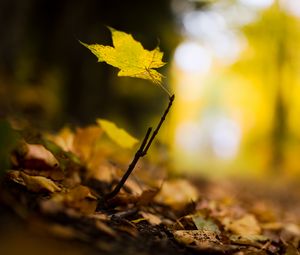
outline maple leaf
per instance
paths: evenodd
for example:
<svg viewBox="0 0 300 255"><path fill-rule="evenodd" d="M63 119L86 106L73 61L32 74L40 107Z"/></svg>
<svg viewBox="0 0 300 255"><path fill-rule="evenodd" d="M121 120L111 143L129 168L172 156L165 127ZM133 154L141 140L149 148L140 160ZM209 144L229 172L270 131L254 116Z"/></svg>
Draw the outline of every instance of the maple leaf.
<svg viewBox="0 0 300 255"><path fill-rule="evenodd" d="M156 84L161 85L163 75L152 68L160 68L166 64L162 61L163 54L158 47L151 51L144 49L141 43L135 40L132 35L109 27L112 34L113 47L96 44L89 45L82 42L79 42L89 49L93 54L97 56L99 62L104 62L120 69L118 76L127 76L140 78L150 80Z"/></svg>

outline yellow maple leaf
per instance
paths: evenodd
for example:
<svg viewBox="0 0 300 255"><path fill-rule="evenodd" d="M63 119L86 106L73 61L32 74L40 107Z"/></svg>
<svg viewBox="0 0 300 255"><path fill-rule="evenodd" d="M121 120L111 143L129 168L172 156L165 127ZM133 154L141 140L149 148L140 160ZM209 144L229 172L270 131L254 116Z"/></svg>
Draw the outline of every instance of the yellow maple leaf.
<svg viewBox="0 0 300 255"><path fill-rule="evenodd" d="M93 54L97 56L99 62L104 62L120 69L118 76L127 76L140 78L150 80L156 84L161 85L163 75L152 68L159 68L165 65L162 61L163 54L158 47L151 51L144 49L141 43L135 40L132 35L109 27L112 34L113 47L96 44L89 45L81 42L80 43L89 49Z"/></svg>
<svg viewBox="0 0 300 255"><path fill-rule="evenodd" d="M100 125L106 134L115 142L122 147L127 148L131 148L139 141L124 130L118 127L112 122L109 121L104 119L97 119L98 126L99 125Z"/></svg>

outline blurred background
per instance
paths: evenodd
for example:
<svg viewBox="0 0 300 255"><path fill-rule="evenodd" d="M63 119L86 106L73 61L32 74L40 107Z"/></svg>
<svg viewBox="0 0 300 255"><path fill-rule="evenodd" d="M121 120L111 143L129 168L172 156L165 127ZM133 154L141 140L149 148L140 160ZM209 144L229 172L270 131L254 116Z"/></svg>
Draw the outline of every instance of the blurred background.
<svg viewBox="0 0 300 255"><path fill-rule="evenodd" d="M164 54L164 61L169 62L161 71L166 77L164 85L177 96L170 115L159 137L162 143L170 145L171 168L175 170L213 176L243 175L248 176L275 176L300 177L300 165L298 160L300 153L300 4L298 0L154 0L150 1L122 0L59 1L55 0L0 0L0 117L18 121L38 129L50 131L58 130L65 125L78 126L94 124L97 117L110 119L141 138L148 126L153 126L159 119L168 101L166 94L150 82L140 79L117 77L118 70L103 63L97 63L97 59L85 48L77 40L88 43L111 44L110 34L106 25L130 33L148 49L152 49L159 45Z"/></svg>

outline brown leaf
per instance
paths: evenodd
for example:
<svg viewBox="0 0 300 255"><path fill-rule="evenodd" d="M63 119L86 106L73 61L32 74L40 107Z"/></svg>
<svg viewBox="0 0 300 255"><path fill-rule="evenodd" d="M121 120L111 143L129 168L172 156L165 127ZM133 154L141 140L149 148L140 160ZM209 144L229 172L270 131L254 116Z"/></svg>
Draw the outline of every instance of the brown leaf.
<svg viewBox="0 0 300 255"><path fill-rule="evenodd" d="M64 203L68 206L77 210L84 214L90 214L94 212L97 206L97 199L91 192L89 188L81 185L70 190L63 198Z"/></svg>
<svg viewBox="0 0 300 255"><path fill-rule="evenodd" d="M77 155L84 161L88 161L90 158L95 148L97 140L99 139L102 133L103 132L101 128L95 125L91 126L90 126L83 128L77 128L74 139L73 144L73 152Z"/></svg>
<svg viewBox="0 0 300 255"><path fill-rule="evenodd" d="M59 163L52 153L48 150L42 145L38 144L29 144L25 143L27 153L24 157L23 163L23 167L25 168L34 169L51 169L59 166Z"/></svg>
<svg viewBox="0 0 300 255"><path fill-rule="evenodd" d="M65 177L64 173L63 172L60 168L52 168L54 169L42 170L28 169L24 169L24 172L29 175L34 176L42 176L51 179L55 181L60 181L64 179Z"/></svg>
<svg viewBox="0 0 300 255"><path fill-rule="evenodd" d="M81 185L78 186L70 190L66 195L65 200L71 202L73 202L77 200L81 200L87 198L95 200L97 199L91 192L89 188L85 186Z"/></svg>
<svg viewBox="0 0 300 255"><path fill-rule="evenodd" d="M165 204L170 206L174 208L175 209L180 209L190 202L198 199L198 192L196 188L189 182L183 179L179 179L177 180L166 181L163 185L160 191L155 198L156 202Z"/></svg>
<svg viewBox="0 0 300 255"><path fill-rule="evenodd" d="M232 242L236 244L248 245L261 248L263 246L261 245L265 243L269 240L266 236L260 235L250 234L248 235L242 235L244 236L238 235L232 235L229 237L231 241Z"/></svg>
<svg viewBox="0 0 300 255"><path fill-rule="evenodd" d="M173 232L174 236L174 237L178 242L188 246L192 245L201 250L217 250L222 243L218 240L216 233L210 231L204 230L178 230Z"/></svg>
<svg viewBox="0 0 300 255"><path fill-rule="evenodd" d="M261 229L259 224L255 217L254 216L250 214L247 214L241 218L237 220L234 220L226 218L223 220L223 224L225 225L226 230L230 231L235 234L242 236L254 235L258 235L261 233Z"/></svg>
<svg viewBox="0 0 300 255"><path fill-rule="evenodd" d="M24 182L24 183L28 190L35 192L47 191L52 193L61 190L61 188L59 187L51 180L42 176L31 176L26 174L22 172L20 172L20 175Z"/></svg>
<svg viewBox="0 0 300 255"><path fill-rule="evenodd" d="M41 203L41 209L46 213L50 213L50 214L59 212L63 210L68 214L81 215L77 213L80 213L85 215L89 215L94 213L97 206L97 199L91 192L89 188L81 185L70 190L66 193L59 193L54 195L49 199Z"/></svg>

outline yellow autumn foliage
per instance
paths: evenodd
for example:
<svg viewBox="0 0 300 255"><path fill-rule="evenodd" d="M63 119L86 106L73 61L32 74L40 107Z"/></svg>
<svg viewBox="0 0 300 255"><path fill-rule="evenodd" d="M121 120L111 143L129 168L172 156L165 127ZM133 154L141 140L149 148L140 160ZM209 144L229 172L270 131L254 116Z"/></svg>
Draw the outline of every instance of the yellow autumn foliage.
<svg viewBox="0 0 300 255"><path fill-rule="evenodd" d="M100 125L106 134L116 143L120 146L124 148L131 148L139 141L124 130L118 127L112 122L109 121L104 119L97 119L98 126L99 125Z"/></svg>
<svg viewBox="0 0 300 255"><path fill-rule="evenodd" d="M113 47L96 44L89 45L81 42L80 43L89 49L93 54L97 56L99 62L105 62L108 64L120 69L118 76L126 76L140 78L150 80L156 84L161 85L163 75L152 68L160 68L166 64L162 61L163 54L157 46L154 50L149 51L143 48L142 44L134 39L131 34L116 30L112 28L109 28L112 34Z"/></svg>

